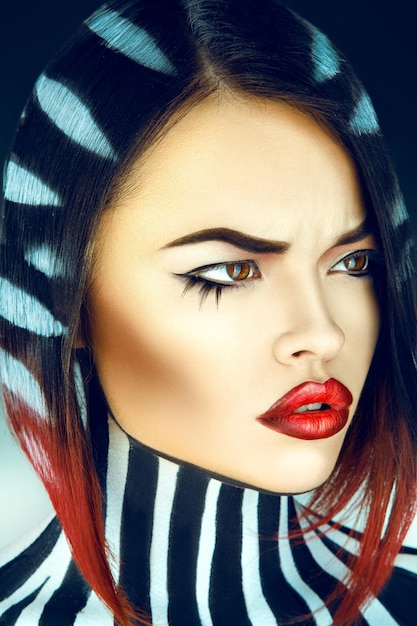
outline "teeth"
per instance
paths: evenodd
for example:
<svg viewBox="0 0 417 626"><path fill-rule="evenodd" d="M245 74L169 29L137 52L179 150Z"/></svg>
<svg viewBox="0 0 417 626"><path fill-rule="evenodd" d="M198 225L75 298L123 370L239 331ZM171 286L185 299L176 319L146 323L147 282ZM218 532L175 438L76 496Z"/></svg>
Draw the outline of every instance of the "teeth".
<svg viewBox="0 0 417 626"><path fill-rule="evenodd" d="M323 404L319 402L315 403L312 403L304 405L298 408L293 411L295 413L301 413L311 411L315 411L320 410L323 406Z"/></svg>

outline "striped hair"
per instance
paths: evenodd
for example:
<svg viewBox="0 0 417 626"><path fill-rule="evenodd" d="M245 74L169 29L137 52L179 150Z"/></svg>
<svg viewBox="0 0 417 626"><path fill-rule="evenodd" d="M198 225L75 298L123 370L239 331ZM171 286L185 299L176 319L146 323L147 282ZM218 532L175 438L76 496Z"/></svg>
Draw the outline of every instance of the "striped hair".
<svg viewBox="0 0 417 626"><path fill-rule="evenodd" d="M344 589L334 624L352 624L362 604L385 585L415 507L417 429L411 392L417 387L415 353L415 298L412 284L413 248L406 211L370 99L347 62L323 33L273 0L127 0L110 1L90 17L39 77L23 112L5 169L3 217L0 263L0 373L9 419L26 453L45 484L83 576L111 608L119 624L128 625L136 611L113 578L107 557L102 511L102 493L96 473L90 430L95 412L87 409L88 367L82 370L75 347L89 278L95 234L101 215L132 162L166 128L173 116L217 90L291 102L332 128L356 163L370 222L385 258L386 268L377 281L383 329L353 424L332 477L316 492L315 509L321 512L320 524L325 523L348 503L360 486L365 485L363 507L368 516L361 552L353 565L348 594ZM383 534L384 521L392 496L390 521Z"/></svg>

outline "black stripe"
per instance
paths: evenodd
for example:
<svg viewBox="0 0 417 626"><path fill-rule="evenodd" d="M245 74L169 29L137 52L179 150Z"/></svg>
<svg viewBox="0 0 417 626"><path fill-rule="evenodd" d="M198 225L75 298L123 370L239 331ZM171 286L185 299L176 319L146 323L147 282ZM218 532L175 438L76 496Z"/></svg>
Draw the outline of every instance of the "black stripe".
<svg viewBox="0 0 417 626"><path fill-rule="evenodd" d="M23 610L35 600L40 591L44 585L46 581L33 592L28 596L19 602L8 609L0 618L0 626L14 626L14 625L20 616Z"/></svg>
<svg viewBox="0 0 417 626"><path fill-rule="evenodd" d="M0 602L8 597L23 585L39 568L52 551L62 531L57 518L54 518L47 527L35 541L15 558L0 569Z"/></svg>
<svg viewBox="0 0 417 626"><path fill-rule="evenodd" d="M131 440L127 478L123 507L121 544L120 548L121 564L120 583L131 601L150 616L149 588L150 584L149 567L149 560L153 523L153 510L156 491L158 471L158 459L152 454L142 449L140 445Z"/></svg>
<svg viewBox="0 0 417 626"><path fill-rule="evenodd" d="M84 608L91 593L91 589L82 576L74 563L75 562L71 562L61 585L54 593L46 605L39 621L39 626L72 626L79 611Z"/></svg>
<svg viewBox="0 0 417 626"><path fill-rule="evenodd" d="M303 538L290 539L291 548L295 564L300 575L304 582L323 600L323 605L326 598L333 592L338 580L322 569L319 565L313 558L308 547L308 542ZM290 529L299 532L300 528L293 499L289 498L289 509L288 513L290 522ZM327 605L329 612L333 615L336 609L336 604Z"/></svg>
<svg viewBox="0 0 417 626"><path fill-rule="evenodd" d="M242 588L241 558L242 504L243 490L223 484L219 496L216 523L217 529L216 545L213 558L210 594L210 605L213 621L216 626L229 626L233 625L250 626L243 595Z"/></svg>
<svg viewBox="0 0 417 626"><path fill-rule="evenodd" d="M168 567L169 608L169 626L194 626L199 623L199 618L196 600L196 570L202 518L208 479L204 473L185 467L180 469L177 479L177 486L173 506L173 518L175 522L170 527L170 541Z"/></svg>
<svg viewBox="0 0 417 626"><path fill-rule="evenodd" d="M401 568L394 568L392 575L385 587L379 598L382 603L395 619L396 619L400 626L414 626L417 622L417 601L416 597L417 581L417 575Z"/></svg>
<svg viewBox="0 0 417 626"><path fill-rule="evenodd" d="M404 546L400 549L399 554L407 554L417 556L417 549L406 546Z"/></svg>
<svg viewBox="0 0 417 626"><path fill-rule="evenodd" d="M95 370L91 371L91 356L88 350L80 349L77 352L77 356L81 369L84 381L90 378L88 396L88 414L90 415L89 426L95 465L99 478L103 494L106 494L106 486L108 459L109 441L108 408Z"/></svg>
<svg viewBox="0 0 417 626"><path fill-rule="evenodd" d="M264 595L278 621L286 621L303 615L308 616L309 608L300 595L287 582L280 567L279 554L277 538L281 501L279 497L260 494L258 510L259 538L261 583ZM306 617L301 624L308 626L316 623L311 618Z"/></svg>

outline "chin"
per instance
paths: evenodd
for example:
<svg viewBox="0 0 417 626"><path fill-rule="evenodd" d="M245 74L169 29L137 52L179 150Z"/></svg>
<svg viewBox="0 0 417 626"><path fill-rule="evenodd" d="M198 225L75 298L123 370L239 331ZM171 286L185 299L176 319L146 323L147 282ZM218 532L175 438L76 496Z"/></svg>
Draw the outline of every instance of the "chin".
<svg viewBox="0 0 417 626"><path fill-rule="evenodd" d="M301 476L294 477L294 479L285 482L281 481L261 481L263 482L252 486L260 491L280 495L296 495L308 493L323 485L331 475L331 471L328 475L317 477L317 479L305 478Z"/></svg>
<svg viewBox="0 0 417 626"><path fill-rule="evenodd" d="M324 449L319 450L314 447L305 450L303 454L282 455L267 467L260 473L259 468L254 468L254 472L245 476L243 482L262 491L285 495L307 493L321 486L329 479L336 465L338 454L332 454Z"/></svg>

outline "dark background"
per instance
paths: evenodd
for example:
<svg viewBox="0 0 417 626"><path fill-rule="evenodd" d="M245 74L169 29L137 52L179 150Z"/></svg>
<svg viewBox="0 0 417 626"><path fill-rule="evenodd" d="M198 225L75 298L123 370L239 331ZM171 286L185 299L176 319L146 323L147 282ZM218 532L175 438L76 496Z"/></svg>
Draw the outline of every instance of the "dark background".
<svg viewBox="0 0 417 626"><path fill-rule="evenodd" d="M414 232L417 227L417 173L416 169L417 117L417 42L413 3L409 0L390 2L378 0L322 0L287 0L286 4L322 29L349 58L372 98L393 159L413 222ZM37 77L52 54L58 49L79 23L101 4L100 0L16 0L2 3L0 11L0 162L4 160L16 124L25 101Z"/></svg>

